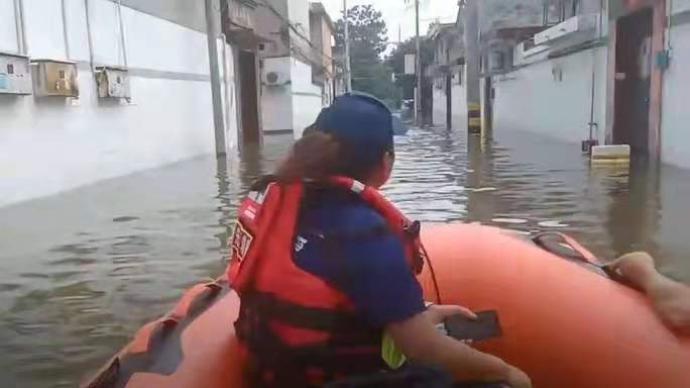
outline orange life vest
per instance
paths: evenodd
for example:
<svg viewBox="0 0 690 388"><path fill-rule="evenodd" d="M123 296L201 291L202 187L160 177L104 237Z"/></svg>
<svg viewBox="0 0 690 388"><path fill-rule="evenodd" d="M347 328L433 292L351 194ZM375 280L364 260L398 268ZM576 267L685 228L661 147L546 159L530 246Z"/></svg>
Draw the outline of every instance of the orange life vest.
<svg viewBox="0 0 690 388"><path fill-rule="evenodd" d="M231 256L228 278L241 299L241 311L236 327L238 337L247 347L256 367L256 377L262 386L317 386L340 377L373 372L384 367L381 358L381 328L373 328L357 315L348 297L322 279L303 270L295 264L293 258L296 247L297 224L305 190L305 183L282 184L266 180L251 192L241 205L236 226L230 241ZM409 220L375 189L346 177L332 177L320 186L339 188L353 192L384 217L391 232L400 237L405 245L408 263L415 274L421 273L424 263L423 249L419 238L420 224Z"/></svg>

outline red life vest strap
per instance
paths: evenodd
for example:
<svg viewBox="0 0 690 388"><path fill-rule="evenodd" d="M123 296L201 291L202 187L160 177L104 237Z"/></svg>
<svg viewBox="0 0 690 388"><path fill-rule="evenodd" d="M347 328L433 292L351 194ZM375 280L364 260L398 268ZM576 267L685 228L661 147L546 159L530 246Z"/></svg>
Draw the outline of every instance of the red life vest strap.
<svg viewBox="0 0 690 388"><path fill-rule="evenodd" d="M380 353L381 330L371 328L353 314L337 311L299 306L280 300L268 294L250 292L242 297L240 316L235 326L238 338L247 345L255 357L253 364L259 373L253 377L268 387L275 386L315 387L341 376L346 376L384 367ZM292 346L285 343L271 328L274 323L292 326L303 329L327 332L332 334L328 341L298 346ZM301 370L307 373L294 373Z"/></svg>
<svg viewBox="0 0 690 388"><path fill-rule="evenodd" d="M363 321L361 317L356 314L351 312L320 308L312 308L298 305L281 300L270 294L253 291L242 296L242 302L245 307L250 307L255 312L260 314L263 319L279 321L284 324L310 330L326 331L335 333L345 330L349 332L358 330L374 332L380 335L380 330L372 330L370 325ZM367 342L372 337L367 336Z"/></svg>

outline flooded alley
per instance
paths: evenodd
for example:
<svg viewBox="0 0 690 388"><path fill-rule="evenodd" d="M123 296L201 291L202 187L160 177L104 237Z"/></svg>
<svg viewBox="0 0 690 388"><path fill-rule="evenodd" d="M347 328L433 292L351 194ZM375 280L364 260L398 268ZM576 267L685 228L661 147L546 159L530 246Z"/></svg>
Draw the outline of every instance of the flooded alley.
<svg viewBox="0 0 690 388"><path fill-rule="evenodd" d="M269 137L262 150L246 149L242 158L218 166L213 158L197 159L101 183L54 196L0 209L0 343L2 375L0 386L43 387L72 387L123 345L138 327L168 310L188 285L219 274L224 269L228 231L241 195L257 176L270 171L289 146L289 138ZM480 222L527 232L553 229L574 235L605 259L634 249L649 249L661 258L663 271L676 277L690 281L690 261L685 257L690 244L686 237L690 210L683 201L690 196L690 173L672 168L598 169L591 168L576 146L508 132L498 134L496 141L483 143L477 138L468 141L465 133L419 129L397 139L397 164L393 181L385 192L410 215L426 222Z"/></svg>

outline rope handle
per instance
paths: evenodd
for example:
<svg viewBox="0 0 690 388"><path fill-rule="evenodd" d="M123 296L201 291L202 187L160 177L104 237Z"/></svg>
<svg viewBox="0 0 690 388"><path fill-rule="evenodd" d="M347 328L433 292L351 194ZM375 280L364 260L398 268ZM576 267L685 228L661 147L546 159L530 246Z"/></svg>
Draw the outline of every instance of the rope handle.
<svg viewBox="0 0 690 388"><path fill-rule="evenodd" d="M532 240L536 245L549 252L566 259L574 261L595 269L610 279L627 285L628 283L622 276L609 266L604 264L592 253L573 238L565 234L557 232L544 232L535 235ZM556 244L562 248L569 249L572 253L566 253L562 250L556 249L550 239L555 239Z"/></svg>
<svg viewBox="0 0 690 388"><path fill-rule="evenodd" d="M554 254L576 261L582 262L588 264L593 264L598 266L600 263L596 256L570 236L557 232L542 232L531 238L533 242L542 248ZM573 253L569 254L555 249L549 240L554 239L559 246L570 250Z"/></svg>

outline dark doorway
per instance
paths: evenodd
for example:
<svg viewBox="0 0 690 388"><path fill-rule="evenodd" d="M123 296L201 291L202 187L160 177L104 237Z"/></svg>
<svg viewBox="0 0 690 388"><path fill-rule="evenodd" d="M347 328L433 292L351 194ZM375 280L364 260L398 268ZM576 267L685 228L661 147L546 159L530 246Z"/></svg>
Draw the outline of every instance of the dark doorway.
<svg viewBox="0 0 690 388"><path fill-rule="evenodd" d="M492 78L487 76L484 79L483 107L483 131L487 134L491 133L493 126L493 105L495 93L493 86Z"/></svg>
<svg viewBox="0 0 690 388"><path fill-rule="evenodd" d="M427 126L433 126L433 79L429 77L423 77L422 83L421 102L421 115L422 119L421 121L422 125Z"/></svg>
<svg viewBox="0 0 690 388"><path fill-rule="evenodd" d="M261 139L259 123L258 98L258 90L256 60L255 52L240 50L238 61L240 83L239 94L239 102L241 118L241 136L242 142L252 144L259 143Z"/></svg>
<svg viewBox="0 0 690 388"><path fill-rule="evenodd" d="M446 126L448 130L452 130L452 116L453 112L452 95L452 82L453 76L449 74L446 77L446 83L445 87L446 91Z"/></svg>
<svg viewBox="0 0 690 388"><path fill-rule="evenodd" d="M617 25L616 52L615 97L615 109L613 139L615 144L629 144L635 155L647 155L649 150L649 139L650 123L649 116L650 108L652 64L652 51L653 13L651 8L646 8L618 20Z"/></svg>

